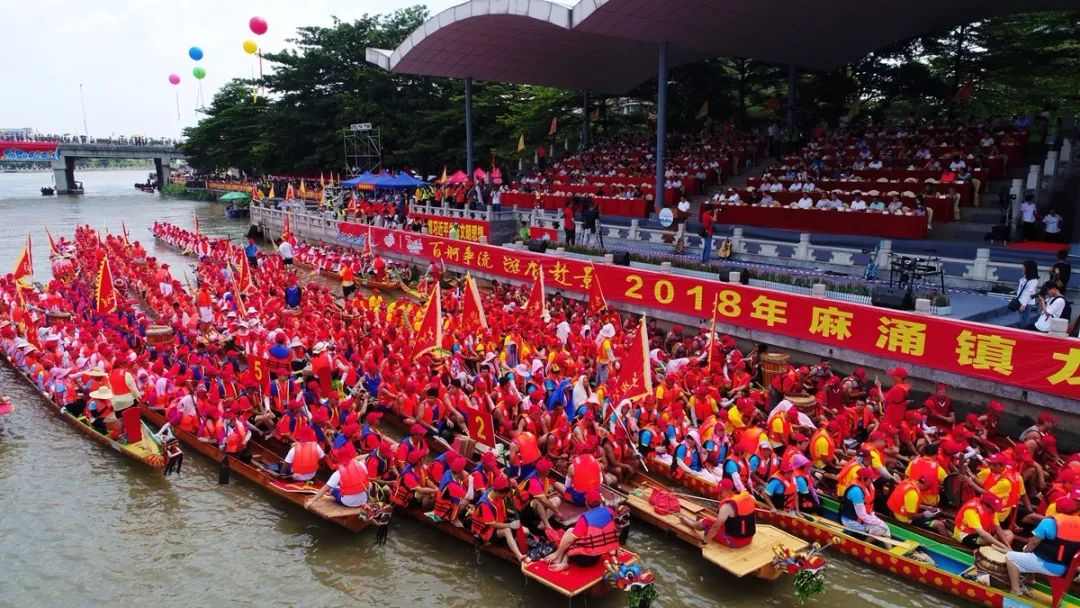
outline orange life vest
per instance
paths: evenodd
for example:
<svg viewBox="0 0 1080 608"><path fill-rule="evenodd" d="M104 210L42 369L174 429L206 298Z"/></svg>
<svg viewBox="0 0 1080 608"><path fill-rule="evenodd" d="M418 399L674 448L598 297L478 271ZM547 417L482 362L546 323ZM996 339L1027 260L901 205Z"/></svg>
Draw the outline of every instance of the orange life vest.
<svg viewBox="0 0 1080 608"><path fill-rule="evenodd" d="M346 462L339 465L337 470L339 474L339 491L342 496L347 496L356 495L367 492L370 484L368 475L365 469L356 459L351 459Z"/></svg>
<svg viewBox="0 0 1080 608"><path fill-rule="evenodd" d="M838 496L845 496L847 489L856 481L858 470L864 466L855 459L851 459L841 469L837 477L837 485L836 490Z"/></svg>
<svg viewBox="0 0 1080 608"><path fill-rule="evenodd" d="M957 512L955 523L955 530L958 534L960 540L965 536L976 533L976 529L965 524L965 515L970 510L974 510L978 515L983 530L989 531L992 530L994 523L994 512L982 501L981 497L974 497L962 505L962 506Z"/></svg>
<svg viewBox="0 0 1080 608"><path fill-rule="evenodd" d="M226 452L232 454L237 454L241 452L246 448L245 444L248 434L248 430L243 420L237 420L231 430L226 435Z"/></svg>
<svg viewBox="0 0 1080 608"><path fill-rule="evenodd" d="M918 456L911 463L908 472L909 477L913 479L924 478L930 480L924 494L928 496L937 496L940 490L939 473L941 466L937 460L923 456Z"/></svg>
<svg viewBox="0 0 1080 608"><path fill-rule="evenodd" d="M778 472L770 476L770 481L774 479L778 481L782 484L783 488L784 503L783 508L790 510L794 510L798 498L797 487L794 479L786 479Z"/></svg>
<svg viewBox="0 0 1080 608"><path fill-rule="evenodd" d="M751 539L756 531L756 523L755 516L756 504L752 495L744 491L736 494L721 504L731 504L735 514L727 518L724 523L724 531L729 538L738 540Z"/></svg>
<svg viewBox="0 0 1080 608"><path fill-rule="evenodd" d="M537 444L537 438L533 433L527 432L522 432L514 439L514 443L518 448L514 464L514 466L521 466L533 464L542 457Z"/></svg>
<svg viewBox="0 0 1080 608"><path fill-rule="evenodd" d="M1056 537L1052 540L1045 539L1041 541L1034 551L1036 555L1045 560L1061 565L1068 566L1080 551L1080 515L1073 514L1069 515L1059 513L1052 516L1056 526Z"/></svg>
<svg viewBox="0 0 1080 608"><path fill-rule="evenodd" d="M887 501L887 505L894 515L902 522L909 522L917 513L910 513L906 511L906 497L912 490L920 494L920 503L921 501L921 494L915 480L910 478L904 480L899 483L890 495Z"/></svg>
<svg viewBox="0 0 1080 608"><path fill-rule="evenodd" d="M295 450L292 465L292 470L294 475L307 475L315 473L318 469L319 463L318 446L317 442L312 442L298 442L295 446Z"/></svg>
<svg viewBox="0 0 1080 608"><path fill-rule="evenodd" d="M829 463L834 461L835 455L835 441L831 434L825 429L818 429L811 438L809 447L811 459L815 464L819 462ZM819 451L818 445L821 438L823 438L827 441L824 452Z"/></svg>
<svg viewBox="0 0 1080 608"><path fill-rule="evenodd" d="M478 501L476 511L472 516L471 532L485 542L490 542L495 532L495 528L485 524L489 522L505 523L507 519L506 508L504 500L492 497L490 489Z"/></svg>
<svg viewBox="0 0 1080 608"><path fill-rule="evenodd" d="M568 551L568 555L602 556L619 549L618 531L614 515L611 509L605 506L599 506L588 511L580 516L587 523L587 530L584 536L576 540Z"/></svg>

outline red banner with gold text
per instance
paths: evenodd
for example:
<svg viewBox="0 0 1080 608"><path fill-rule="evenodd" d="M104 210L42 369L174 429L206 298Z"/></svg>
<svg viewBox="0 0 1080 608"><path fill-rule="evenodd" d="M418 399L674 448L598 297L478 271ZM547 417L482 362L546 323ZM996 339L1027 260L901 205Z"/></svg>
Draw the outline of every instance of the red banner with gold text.
<svg viewBox="0 0 1080 608"><path fill-rule="evenodd" d="M585 261L379 228L371 229L375 247L426 260L438 259L453 266L525 282L535 281L542 264L546 288L587 294L592 281L599 281L608 302L623 303L689 315L707 322L712 318L712 304L716 301L716 320L722 331L725 324L783 335L896 360L1073 398L1080 398L1080 342L1002 327L939 318L698 278ZM342 222L338 236L345 243L366 237L368 226Z"/></svg>

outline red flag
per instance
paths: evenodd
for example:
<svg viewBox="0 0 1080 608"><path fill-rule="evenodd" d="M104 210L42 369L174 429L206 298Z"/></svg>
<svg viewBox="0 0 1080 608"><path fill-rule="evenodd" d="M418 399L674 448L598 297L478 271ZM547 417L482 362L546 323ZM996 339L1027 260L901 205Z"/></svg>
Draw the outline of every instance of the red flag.
<svg viewBox="0 0 1080 608"><path fill-rule="evenodd" d="M544 272L542 264L539 269L537 280L535 281L527 303L524 310L525 314L535 314L536 318L540 318L547 314L544 284Z"/></svg>
<svg viewBox="0 0 1080 608"><path fill-rule="evenodd" d="M262 193L259 187L253 184L252 187L252 202L258 203L262 201L263 197Z"/></svg>
<svg viewBox="0 0 1080 608"><path fill-rule="evenodd" d="M549 135L555 135L557 131L557 117L553 117L550 126L549 131Z"/></svg>
<svg viewBox="0 0 1080 608"><path fill-rule="evenodd" d="M241 294L248 294L254 287L251 270L246 255L241 251L239 256L239 275L236 281L236 289Z"/></svg>
<svg viewBox="0 0 1080 608"><path fill-rule="evenodd" d="M34 270L32 261L31 244L30 236L28 235L27 243L17 259L16 263L12 272L13 278L16 282L24 286L30 286L32 279Z"/></svg>
<svg viewBox="0 0 1080 608"><path fill-rule="evenodd" d="M645 318L643 314L638 332L622 361L615 377L615 384L614 393L625 399L635 400L653 394L651 371L649 357L649 345Z"/></svg>
<svg viewBox="0 0 1080 608"><path fill-rule="evenodd" d="M194 213L194 230L195 234L200 234L199 218L197 214L198 213Z"/></svg>
<svg viewBox="0 0 1080 608"><path fill-rule="evenodd" d="M973 96L974 90L974 80L969 78L957 91L950 101L957 102L965 100Z"/></svg>
<svg viewBox="0 0 1080 608"><path fill-rule="evenodd" d="M107 257L102 260L97 279L96 291L96 312L100 314L106 314L115 311L118 305L117 299L117 295Z"/></svg>
<svg viewBox="0 0 1080 608"><path fill-rule="evenodd" d="M441 347L443 323L441 304L441 289L437 283L431 293L425 308L419 329L414 336L413 343L418 349L414 355L418 357Z"/></svg>
<svg viewBox="0 0 1080 608"><path fill-rule="evenodd" d="M50 255L59 255L62 253L47 227L46 225L45 230L48 238L50 250Z"/></svg>
<svg viewBox="0 0 1080 608"><path fill-rule="evenodd" d="M781 103L781 99L780 95L775 95L767 101L763 109L766 112L771 112L776 110L780 108Z"/></svg>
<svg viewBox="0 0 1080 608"><path fill-rule="evenodd" d="M466 331L471 332L479 328L487 329L488 325L480 296L474 280L467 273L466 277L462 308L462 328Z"/></svg>
<svg viewBox="0 0 1080 608"><path fill-rule="evenodd" d="M291 183L287 184L287 188L285 196L285 200L288 201L295 199L296 196L293 187Z"/></svg>
<svg viewBox="0 0 1080 608"><path fill-rule="evenodd" d="M292 237L291 228L290 213L284 213L284 223L281 238L283 240L290 240L291 242Z"/></svg>
<svg viewBox="0 0 1080 608"><path fill-rule="evenodd" d="M592 275L588 293L587 316L592 316L599 313L608 307L608 305L602 291L597 275L594 270Z"/></svg>

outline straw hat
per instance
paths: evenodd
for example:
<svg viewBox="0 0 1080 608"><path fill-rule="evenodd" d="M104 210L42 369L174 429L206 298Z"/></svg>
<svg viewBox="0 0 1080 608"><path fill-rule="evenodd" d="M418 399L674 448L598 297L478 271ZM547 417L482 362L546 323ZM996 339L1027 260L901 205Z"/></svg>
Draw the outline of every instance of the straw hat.
<svg viewBox="0 0 1080 608"><path fill-rule="evenodd" d="M106 377L107 375L105 371L101 368L95 367L81 373L85 376L96 377Z"/></svg>
<svg viewBox="0 0 1080 608"><path fill-rule="evenodd" d="M115 398L109 386L103 386L89 394L90 398L94 399L109 400Z"/></svg>

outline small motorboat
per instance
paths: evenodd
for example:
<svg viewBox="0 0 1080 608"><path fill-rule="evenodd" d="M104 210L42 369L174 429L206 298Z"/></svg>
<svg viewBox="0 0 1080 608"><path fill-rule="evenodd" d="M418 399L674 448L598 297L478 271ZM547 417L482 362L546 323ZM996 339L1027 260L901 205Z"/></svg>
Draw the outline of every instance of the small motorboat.
<svg viewBox="0 0 1080 608"><path fill-rule="evenodd" d="M55 188L46 186L40 189L41 195L46 196L53 196L55 193Z"/></svg>
<svg viewBox="0 0 1080 608"><path fill-rule="evenodd" d="M152 193L156 191L157 187L155 183L146 182L148 183L135 183L134 185L135 189L148 193Z"/></svg>
<svg viewBox="0 0 1080 608"><path fill-rule="evenodd" d="M241 206L229 205L224 211L226 219L239 219L248 218L250 215L250 210L248 206Z"/></svg>

